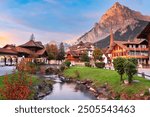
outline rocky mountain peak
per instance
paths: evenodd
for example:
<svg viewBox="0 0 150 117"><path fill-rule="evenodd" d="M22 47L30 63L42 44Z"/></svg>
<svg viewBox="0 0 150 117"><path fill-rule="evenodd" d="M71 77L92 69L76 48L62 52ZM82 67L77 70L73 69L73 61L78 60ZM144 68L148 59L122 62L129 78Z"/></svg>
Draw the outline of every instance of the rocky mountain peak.
<svg viewBox="0 0 150 117"><path fill-rule="evenodd" d="M131 22L131 19L134 23L136 19L137 20L141 20L148 21L150 20L150 17L149 16L145 16L143 15L139 12L132 10L129 8L120 4L121 3L117 2L109 9L108 10L101 18L99 22L99 24L104 25L102 26L119 25L123 25L121 24L125 23L130 20Z"/></svg>
<svg viewBox="0 0 150 117"><path fill-rule="evenodd" d="M126 21L128 19L133 19L135 18L134 15L133 11L130 9L122 5L118 2L116 2L106 13L102 16L99 22L100 24L106 27L106 26L115 25L115 26L118 25L123 24L125 20Z"/></svg>
<svg viewBox="0 0 150 117"><path fill-rule="evenodd" d="M111 7L118 8L123 6L118 2L117 2Z"/></svg>
<svg viewBox="0 0 150 117"><path fill-rule="evenodd" d="M116 39L121 39L125 38L128 39L136 37L136 36L142 29L146 24L145 22L146 22L150 21L150 16L147 16L143 15L139 12L131 9L123 5L122 5L118 2L116 2L111 8L107 10L101 18L97 24L96 22L92 29L85 33L80 37L77 40L77 42L83 41L84 42L90 42L95 43L101 40L105 40L106 39L108 43L109 37L110 33L110 29L112 29L114 34L118 35L114 37L116 37ZM133 33L132 37L131 34L131 33ZM103 43L100 44L104 45ZM107 46L108 44L107 42ZM117 32L119 33L116 33Z"/></svg>

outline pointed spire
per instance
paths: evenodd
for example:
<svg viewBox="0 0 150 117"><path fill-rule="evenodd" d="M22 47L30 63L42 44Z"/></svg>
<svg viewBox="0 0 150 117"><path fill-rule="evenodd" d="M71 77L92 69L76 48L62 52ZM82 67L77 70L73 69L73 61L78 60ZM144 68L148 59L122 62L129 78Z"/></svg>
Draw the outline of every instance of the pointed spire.
<svg viewBox="0 0 150 117"><path fill-rule="evenodd" d="M33 33L32 34L30 38L30 40L35 40L35 37Z"/></svg>
<svg viewBox="0 0 150 117"><path fill-rule="evenodd" d="M110 48L112 46L114 42L114 38L112 29L111 27L110 34Z"/></svg>

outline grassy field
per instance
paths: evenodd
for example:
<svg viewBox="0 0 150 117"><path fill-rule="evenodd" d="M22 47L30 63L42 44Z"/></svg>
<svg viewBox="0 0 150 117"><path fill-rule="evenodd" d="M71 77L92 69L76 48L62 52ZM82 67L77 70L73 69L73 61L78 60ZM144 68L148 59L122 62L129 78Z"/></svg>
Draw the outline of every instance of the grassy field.
<svg viewBox="0 0 150 117"><path fill-rule="evenodd" d="M65 70L64 72L64 76L69 77L75 78L76 77L76 73L74 72L78 71L79 73L79 77L80 75L79 79L81 80L88 79L93 80L96 86L100 86L104 84L104 83L108 83L112 90L116 93L127 93L129 95L135 94L143 92L147 90L147 92L149 87L150 89L150 80L147 80L141 77L135 76L134 75L134 80L138 80L139 82L134 83L130 85L125 85L120 83L120 78L116 71L114 71L103 69L94 68L84 67L72 67L70 68ZM125 79L128 77L124 75L124 79Z"/></svg>

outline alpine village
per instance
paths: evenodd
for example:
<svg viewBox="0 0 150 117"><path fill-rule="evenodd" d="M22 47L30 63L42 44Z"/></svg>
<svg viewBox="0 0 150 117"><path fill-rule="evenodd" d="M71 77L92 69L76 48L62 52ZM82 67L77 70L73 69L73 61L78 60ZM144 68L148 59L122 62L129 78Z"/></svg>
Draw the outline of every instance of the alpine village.
<svg viewBox="0 0 150 117"><path fill-rule="evenodd" d="M123 5L118 2L116 2L101 18L99 22L94 25L92 29L81 36L72 44L68 44L67 47L65 42L44 44L36 38L35 34L29 35L29 41L25 42L20 45L12 44L8 44L0 48L0 69L2 69L0 75L0 99L13 100L53 100L57 99L59 100L63 99L67 100L71 99L80 100L141 100L150 100L150 16L146 16Z"/></svg>

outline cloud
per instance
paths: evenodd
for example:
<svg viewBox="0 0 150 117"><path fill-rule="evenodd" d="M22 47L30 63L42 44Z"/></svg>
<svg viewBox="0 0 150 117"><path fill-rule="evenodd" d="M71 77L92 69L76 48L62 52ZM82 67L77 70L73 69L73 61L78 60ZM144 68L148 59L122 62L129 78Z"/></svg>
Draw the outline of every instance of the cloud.
<svg viewBox="0 0 150 117"><path fill-rule="evenodd" d="M4 46L6 44L15 44L19 45L28 41L29 40L32 33L34 34L37 41L40 41L44 43L44 44L48 43L53 40L57 41L58 42L62 42L60 41L72 39L77 36L77 35L65 33L59 32L48 32L34 29L26 28L25 30L15 29L6 29L2 31L1 29L0 32L0 40L1 46Z"/></svg>
<svg viewBox="0 0 150 117"><path fill-rule="evenodd" d="M39 41L43 42L43 44L49 43L50 41L54 40L56 41L57 39L57 42L62 42L60 41L72 39L77 36L76 34L72 34L60 32L45 31L37 29L36 29L22 25L12 21L7 21L4 23L9 23L9 26L8 27L2 26L0 30L0 45L1 47L7 44L14 44L18 45L22 44L26 42L30 39L31 34L34 33L36 40Z"/></svg>
<svg viewBox="0 0 150 117"><path fill-rule="evenodd" d="M25 20L19 19L17 18L8 13L4 12L2 13L1 11L0 16L1 16L0 19L0 45L1 47L5 45L6 44L15 44L19 45L26 42L30 39L30 36L33 32L35 35L36 39L43 42L44 44L48 43L53 40L58 40L56 41L60 42L64 40L68 40L73 38L77 36L76 34L71 34L63 32L54 31L44 30L40 28L36 28L31 25L27 24L23 21Z"/></svg>

